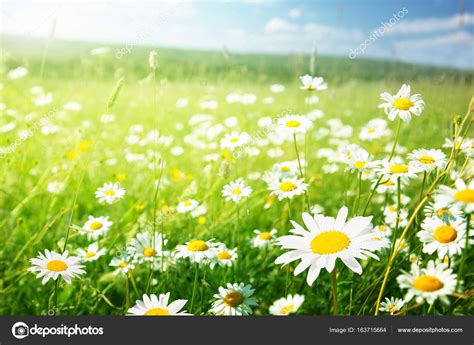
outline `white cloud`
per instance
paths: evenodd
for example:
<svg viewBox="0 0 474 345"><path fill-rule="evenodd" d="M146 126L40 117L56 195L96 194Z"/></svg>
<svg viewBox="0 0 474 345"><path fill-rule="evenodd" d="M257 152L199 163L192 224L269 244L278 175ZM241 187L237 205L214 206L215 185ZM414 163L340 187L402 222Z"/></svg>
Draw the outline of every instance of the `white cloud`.
<svg viewBox="0 0 474 345"><path fill-rule="evenodd" d="M437 36L429 38L406 40L402 40L395 42L395 48L400 49L425 47L440 47L448 45L461 44L473 44L474 36L470 33L466 31L458 31L451 34Z"/></svg>
<svg viewBox="0 0 474 345"><path fill-rule="evenodd" d="M265 26L265 30L264 28L265 33L269 33L286 32L293 32L297 31L298 27L297 25L290 23L287 21L283 19L275 17L275 18L270 19Z"/></svg>
<svg viewBox="0 0 474 345"><path fill-rule="evenodd" d="M354 44L364 39L364 36L361 30L357 29L347 29L336 27L334 27L316 23L308 23L303 26L303 31L308 38L313 38L314 40L333 41L343 40L346 41L353 41Z"/></svg>
<svg viewBox="0 0 474 345"><path fill-rule="evenodd" d="M445 30L450 30L461 29L463 26L474 25L474 14L466 13L461 15L459 14L448 17L434 17L419 19L404 19L395 25L389 28L387 32L395 34L417 34L428 33Z"/></svg>
<svg viewBox="0 0 474 345"><path fill-rule="evenodd" d="M291 9L288 13L288 16L291 18L296 19L294 18L299 18L301 16L301 12L300 9L296 8Z"/></svg>

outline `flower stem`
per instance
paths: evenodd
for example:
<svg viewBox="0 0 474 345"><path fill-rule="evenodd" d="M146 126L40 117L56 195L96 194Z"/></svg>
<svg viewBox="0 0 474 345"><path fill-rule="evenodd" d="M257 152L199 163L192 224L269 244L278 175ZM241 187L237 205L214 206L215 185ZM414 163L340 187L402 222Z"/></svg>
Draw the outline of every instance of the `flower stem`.
<svg viewBox="0 0 474 345"><path fill-rule="evenodd" d="M195 275L194 280L192 294L190 306L190 310L193 311L193 307L194 303L196 290L198 281L199 265L200 264L196 263Z"/></svg>
<svg viewBox="0 0 474 345"><path fill-rule="evenodd" d="M337 316L339 312L338 302L337 295L337 271L336 266L335 266L332 272L332 285L333 305L333 315Z"/></svg>
<svg viewBox="0 0 474 345"><path fill-rule="evenodd" d="M456 290L458 290L461 280L459 277L463 277L463 273L464 265L469 249L469 236L470 224L471 216L470 212L465 214L466 218L466 225L465 242L460 265L459 269L457 282L456 285Z"/></svg>
<svg viewBox="0 0 474 345"><path fill-rule="evenodd" d="M293 140L296 154L297 158L300 175L300 178L303 178L306 183L306 181L305 177L303 173L300 157L296 140L296 134L293 134ZM307 204L307 209L309 213L310 210L310 203L309 198L307 190L304 194L305 195L305 199Z"/></svg>

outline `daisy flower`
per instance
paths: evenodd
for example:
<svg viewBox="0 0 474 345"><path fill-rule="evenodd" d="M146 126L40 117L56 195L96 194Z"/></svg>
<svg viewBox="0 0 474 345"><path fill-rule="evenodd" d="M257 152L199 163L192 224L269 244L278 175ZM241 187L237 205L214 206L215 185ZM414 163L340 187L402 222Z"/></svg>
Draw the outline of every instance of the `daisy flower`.
<svg viewBox="0 0 474 345"><path fill-rule="evenodd" d="M452 140L445 138L445 142L443 145L444 148L448 148L452 149L453 148L457 150L460 150L467 154L470 154L473 148L473 140L469 138L464 138L460 136L459 136Z"/></svg>
<svg viewBox="0 0 474 345"><path fill-rule="evenodd" d="M391 193L396 192L397 190L397 180L390 176L380 182L377 188L377 193L381 194L385 194L386 192ZM373 189L378 181L374 180L372 186ZM400 181L402 184L403 186L403 181Z"/></svg>
<svg viewBox="0 0 474 345"><path fill-rule="evenodd" d="M418 232L417 235L423 244L423 253L432 254L436 251L438 252L438 256L441 260L446 255L453 256L461 253L463 248L466 243L465 239L466 231L466 227L462 219L456 220L447 224L438 218L427 218L422 224L421 226L423 230Z"/></svg>
<svg viewBox="0 0 474 345"><path fill-rule="evenodd" d="M179 213L185 213L194 211L199 205L199 203L195 200L193 199L190 199L180 202L176 208L176 211Z"/></svg>
<svg viewBox="0 0 474 345"><path fill-rule="evenodd" d="M236 179L238 180L232 181L228 184L223 186L222 192L222 196L224 197L226 201L232 201L235 203L239 203L242 198L248 198L252 192L252 188L246 184L246 182L241 178Z"/></svg>
<svg viewBox="0 0 474 345"><path fill-rule="evenodd" d="M373 119L368 122L366 126L362 127L359 134L359 138L364 141L371 141L385 137L387 137L391 134L391 130L387 128L387 121L383 119Z"/></svg>
<svg viewBox="0 0 474 345"><path fill-rule="evenodd" d="M425 208L425 215L427 218L436 217L445 221L446 222L454 220L457 218L462 217L462 211L458 206L454 205L449 205L445 202L441 200L438 200L438 196L434 196L434 201L428 204Z"/></svg>
<svg viewBox="0 0 474 345"><path fill-rule="evenodd" d="M251 140L251 138L249 134L245 132L240 133L235 131L234 131L230 133L232 134L226 134L220 141L220 145L222 150L227 148L231 150L232 151L237 148L248 144Z"/></svg>
<svg viewBox="0 0 474 345"><path fill-rule="evenodd" d="M272 172L276 175L278 175L280 178L293 177L297 176L299 173L299 169L297 161L285 161L283 162L274 164L272 168ZM301 162L303 168L304 165L303 162Z"/></svg>
<svg viewBox="0 0 474 345"><path fill-rule="evenodd" d="M404 121L411 121L411 114L418 116L420 116L423 110L425 104L421 97L419 94L411 95L410 85L403 84L397 94L393 96L386 92L380 94L381 99L386 102L378 106L383 109L385 113L391 121L394 121L397 116Z"/></svg>
<svg viewBox="0 0 474 345"><path fill-rule="evenodd" d="M348 151L344 149L341 150L341 158L344 163L348 164L346 170L355 171L365 171L371 167L371 161L370 163L369 153L365 149L358 147L357 149Z"/></svg>
<svg viewBox="0 0 474 345"><path fill-rule="evenodd" d="M253 231L256 235L253 239L251 244L255 247L260 248L267 247L271 245L275 242L275 235L277 234L277 230L275 229L270 230L272 231L261 231L257 229Z"/></svg>
<svg viewBox="0 0 474 345"><path fill-rule="evenodd" d="M291 199L296 195L300 195L304 193L308 188L308 184L304 183L304 178L298 179L295 177L291 178L284 178L280 181L274 181L270 182L268 188L271 192L270 195L276 195L280 201L285 198Z"/></svg>
<svg viewBox="0 0 474 345"><path fill-rule="evenodd" d="M301 115L292 115L288 114L278 119L278 128L279 128L290 134L302 133L306 133L312 126L312 122L307 116Z"/></svg>
<svg viewBox="0 0 474 345"><path fill-rule="evenodd" d="M89 244L87 248L87 250L82 249L78 249L77 251L77 255L82 258L83 263L84 262L94 261L96 260L101 256L105 254L105 248L103 248L99 250L97 242L90 244Z"/></svg>
<svg viewBox="0 0 474 345"><path fill-rule="evenodd" d="M117 267L113 273L115 275L122 273L120 274L125 275L129 272L127 271L133 270L136 266L132 263L133 259L134 258L126 254L123 254L119 257L113 258L109 264L109 266L116 267Z"/></svg>
<svg viewBox="0 0 474 345"><path fill-rule="evenodd" d="M131 307L128 311L128 315L141 316L157 316L192 315L184 311L180 311L188 301L184 299L176 300L171 303L169 303L170 292L164 294L160 294L158 298L154 293L149 296L145 294L143 296L143 300L137 300L135 306Z"/></svg>
<svg viewBox="0 0 474 345"><path fill-rule="evenodd" d="M274 315L285 316L294 313L296 313L303 303L306 298L302 295L294 294L296 295L288 295L285 299L285 296L275 301L269 309L270 314Z"/></svg>
<svg viewBox="0 0 474 345"><path fill-rule="evenodd" d="M46 188L49 193L56 194L60 194L65 188L65 184L61 182L57 181L53 181L53 182L48 183L47 188Z"/></svg>
<svg viewBox="0 0 474 345"><path fill-rule="evenodd" d="M460 179L456 179L454 188L449 187L444 185L439 187L439 191L437 195L437 200L457 207L463 210L467 213L472 213L474 210L474 179L467 183Z"/></svg>
<svg viewBox="0 0 474 345"><path fill-rule="evenodd" d="M387 245L382 241L375 240L372 231L371 217L355 217L346 222L348 211L347 207L342 207L336 218L319 215L312 216L304 212L302 216L306 229L294 221L290 221L294 227L290 232L294 235L282 236L277 239L277 245L290 250L277 258L274 263L286 265L296 260L301 260L294 272L296 276L308 268L307 283L311 286L319 275L321 269L325 267L328 272L332 272L338 257L348 267L358 274L362 274L362 267L356 259L365 259L369 256L378 259L374 252Z"/></svg>
<svg viewBox="0 0 474 345"><path fill-rule="evenodd" d="M217 254L217 246L215 242L209 241L205 241L197 239L186 243L185 245L178 245L176 248L176 258L189 258L193 262L206 264L211 262Z"/></svg>
<svg viewBox="0 0 474 345"><path fill-rule="evenodd" d="M84 234L87 234L89 240L94 239L94 240L98 238L103 234L109 230L113 223L113 222L109 221L109 217L99 217L89 216L87 221L82 228Z"/></svg>
<svg viewBox="0 0 474 345"><path fill-rule="evenodd" d="M300 87L301 90L305 90L310 91L316 90L318 91L327 89L327 85L322 77L313 77L307 74L303 76L300 76L300 80L302 84Z"/></svg>
<svg viewBox="0 0 474 345"><path fill-rule="evenodd" d="M408 158L412 166L422 171L429 172L437 168L444 168L447 162L446 156L441 150L433 149L428 150L424 149L418 149L409 154Z"/></svg>
<svg viewBox="0 0 474 345"><path fill-rule="evenodd" d="M409 301L415 297L418 304L425 300L430 304L434 302L438 297L445 304L449 303L447 296L448 295L455 291L456 280L456 276L451 269L447 268L444 264L435 265L434 261L429 261L426 268L420 268L415 262L411 266L411 271L409 272L402 270L402 274L396 278L401 289L408 289L405 301Z"/></svg>
<svg viewBox="0 0 474 345"><path fill-rule="evenodd" d="M109 183L104 183L104 186L97 189L95 193L96 198L99 199L99 203L106 203L111 204L117 199L121 199L124 197L125 193L125 189L122 187L120 187L119 183L107 182Z"/></svg>
<svg viewBox="0 0 474 345"><path fill-rule="evenodd" d="M252 314L251 306L256 306L257 304L256 300L250 297L253 295L255 290L250 285L246 285L243 283L238 284L234 283L235 284L228 283L226 287L219 287L219 293L214 295L217 300L212 305L210 312L216 315L237 316L246 316Z"/></svg>
<svg viewBox="0 0 474 345"><path fill-rule="evenodd" d="M390 315L392 315L397 312L401 310L405 303L402 299L398 298L391 297L391 298L386 297L384 302L381 302L379 309L379 311L390 313Z"/></svg>
<svg viewBox="0 0 474 345"><path fill-rule="evenodd" d="M142 233L138 233L135 237L131 239L130 244L127 248L128 253L139 263L146 261L150 262L160 257L164 248L161 246L167 244L167 240L161 233L155 232L154 236L148 231Z"/></svg>
<svg viewBox="0 0 474 345"><path fill-rule="evenodd" d="M224 244L221 244L216 248L214 260L210 263L211 270L212 269L214 268L216 264L223 267L228 267L232 266L235 261L236 261L238 256L237 252L237 248L232 249L228 249Z"/></svg>
<svg viewBox="0 0 474 345"><path fill-rule="evenodd" d="M397 162L393 161L389 162L389 161L385 159L379 162L381 167L376 170L385 177L397 179L400 178L403 182L408 183L410 178L417 178L417 174L421 170L412 166Z"/></svg>
<svg viewBox="0 0 474 345"><path fill-rule="evenodd" d="M61 254L46 249L43 255L40 251L38 256L29 260L32 266L27 270L31 272L40 272L35 276L39 278L43 277L42 284L46 284L50 279L57 280L60 275L69 285L71 282L71 278L75 278L87 272L82 269L84 266L80 264L80 258L72 256L68 257L68 250Z"/></svg>

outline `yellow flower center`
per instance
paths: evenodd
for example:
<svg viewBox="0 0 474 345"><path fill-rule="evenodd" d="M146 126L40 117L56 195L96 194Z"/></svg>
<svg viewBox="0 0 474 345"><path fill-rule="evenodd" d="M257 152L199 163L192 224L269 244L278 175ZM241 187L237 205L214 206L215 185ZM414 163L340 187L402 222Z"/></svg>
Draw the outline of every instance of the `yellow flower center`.
<svg viewBox="0 0 474 345"><path fill-rule="evenodd" d="M457 238L457 232L455 228L449 225L442 225L436 229L434 233L434 237L438 242L443 243L449 243L453 241Z"/></svg>
<svg viewBox="0 0 474 345"><path fill-rule="evenodd" d="M293 304L286 306L282 308L281 307L280 314L284 315L288 315L290 313L294 310L294 305Z"/></svg>
<svg viewBox="0 0 474 345"><path fill-rule="evenodd" d="M385 226L380 226L379 229L380 231L385 232L387 229L387 227Z"/></svg>
<svg viewBox="0 0 474 345"><path fill-rule="evenodd" d="M295 120L291 120L287 122L286 121L286 126L291 128L295 128L300 126L302 124L299 121Z"/></svg>
<svg viewBox="0 0 474 345"><path fill-rule="evenodd" d="M240 195L241 194L241 190L238 188L232 190L232 194L236 195Z"/></svg>
<svg viewBox="0 0 474 345"><path fill-rule="evenodd" d="M416 278L413 284L414 288L420 291L427 292L433 292L441 289L444 285L437 277L433 276L425 275L423 275L417 278Z"/></svg>
<svg viewBox="0 0 474 345"><path fill-rule="evenodd" d="M234 308L238 306L243 303L244 299L244 297L240 292L234 291L230 291L224 298L224 302L226 305Z"/></svg>
<svg viewBox="0 0 474 345"><path fill-rule="evenodd" d="M106 196L113 196L115 195L115 191L113 190L107 190L105 193Z"/></svg>
<svg viewBox="0 0 474 345"><path fill-rule="evenodd" d="M46 268L51 271L59 272L64 271L68 268L68 265L64 262L60 260L52 260L47 263Z"/></svg>
<svg viewBox="0 0 474 345"><path fill-rule="evenodd" d="M206 218L204 216L200 216L198 219L198 224L200 225L204 225L206 222Z"/></svg>
<svg viewBox="0 0 474 345"><path fill-rule="evenodd" d="M196 252L201 251L205 251L209 249L209 246L204 241L200 240L194 240L189 243L187 247L189 251Z"/></svg>
<svg viewBox="0 0 474 345"><path fill-rule="evenodd" d="M395 174L399 174L408 173L408 166L406 165L394 165L390 167L390 169L391 173Z"/></svg>
<svg viewBox="0 0 474 345"><path fill-rule="evenodd" d="M419 161L423 164L432 164L436 161L435 160L433 157L429 156L421 156L420 158L419 156Z"/></svg>
<svg viewBox="0 0 474 345"><path fill-rule="evenodd" d="M387 310L391 313L393 313L397 311L398 309L396 305L392 305L388 306Z"/></svg>
<svg viewBox="0 0 474 345"><path fill-rule="evenodd" d="M406 98L398 98L393 102L393 106L396 108L400 110L409 110L414 104L410 99Z"/></svg>
<svg viewBox="0 0 474 345"><path fill-rule="evenodd" d="M83 256L86 258L90 258L94 257L96 253L92 252L88 252Z"/></svg>
<svg viewBox="0 0 474 345"><path fill-rule="evenodd" d="M279 187L281 191L286 192L290 192L296 189L297 187L297 185L292 182L287 181L282 183L281 183Z"/></svg>
<svg viewBox="0 0 474 345"><path fill-rule="evenodd" d="M371 128L370 127L367 131L367 132L373 134L371 133L375 133L375 129Z"/></svg>
<svg viewBox="0 0 474 345"><path fill-rule="evenodd" d="M149 247L144 250L143 255L146 257L152 257L156 255L157 254L156 250L152 249L154 248Z"/></svg>
<svg viewBox="0 0 474 345"><path fill-rule="evenodd" d="M474 201L474 190L472 189L464 189L466 190L461 190L455 193L454 198L459 201L467 203L473 203Z"/></svg>
<svg viewBox="0 0 474 345"><path fill-rule="evenodd" d="M272 239L272 236L270 232L264 231L266 232L262 232L259 236L260 239L263 240L268 240Z"/></svg>
<svg viewBox="0 0 474 345"><path fill-rule="evenodd" d="M449 211L451 210L445 209L440 209L436 211L437 216L441 218L443 218L445 215L450 216L453 214Z"/></svg>
<svg viewBox="0 0 474 345"><path fill-rule="evenodd" d="M102 223L98 221L93 221L95 222L91 223L90 228L92 230L98 230L102 228L103 226L103 224Z"/></svg>
<svg viewBox="0 0 474 345"><path fill-rule="evenodd" d="M163 308L153 308L149 310L143 315L148 316L169 316L170 314L167 309Z"/></svg>
<svg viewBox="0 0 474 345"><path fill-rule="evenodd" d="M287 166L282 166L280 169L281 172L288 172L292 170Z"/></svg>
<svg viewBox="0 0 474 345"><path fill-rule="evenodd" d="M118 266L121 268L125 268L127 265L128 264L124 261L120 262Z"/></svg>
<svg viewBox="0 0 474 345"><path fill-rule="evenodd" d="M388 181L383 184L383 185L388 186L394 186L395 184L393 181L389 180Z"/></svg>
<svg viewBox="0 0 474 345"><path fill-rule="evenodd" d="M185 201L184 204L184 206L188 207L192 205L192 202L188 200L189 201Z"/></svg>
<svg viewBox="0 0 474 345"><path fill-rule="evenodd" d="M231 138L229 141L232 143L238 142L239 139L237 138Z"/></svg>
<svg viewBox="0 0 474 345"><path fill-rule="evenodd" d="M395 206L390 206L389 209L390 212L396 212L397 211L397 207Z"/></svg>
<svg viewBox="0 0 474 345"><path fill-rule="evenodd" d="M226 251L223 251L217 254L218 259L223 260L227 260L231 259L231 255Z"/></svg>
<svg viewBox="0 0 474 345"><path fill-rule="evenodd" d="M354 163L354 167L358 169L361 169L365 167L366 163L367 162L362 161L358 161Z"/></svg>
<svg viewBox="0 0 474 345"><path fill-rule="evenodd" d="M337 231L328 231L319 234L311 241L310 246L313 252L322 255L331 254L339 252L347 248L350 244L350 240L348 236L341 232Z"/></svg>

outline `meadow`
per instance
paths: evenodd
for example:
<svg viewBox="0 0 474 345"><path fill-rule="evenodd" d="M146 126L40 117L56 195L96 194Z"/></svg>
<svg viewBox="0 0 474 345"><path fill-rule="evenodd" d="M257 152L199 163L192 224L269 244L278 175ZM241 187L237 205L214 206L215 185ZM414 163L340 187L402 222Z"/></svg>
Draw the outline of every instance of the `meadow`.
<svg viewBox="0 0 474 345"><path fill-rule="evenodd" d="M174 313L163 304L144 300L143 295L170 293L170 301L187 300L182 309L195 315L233 314L364 315L473 315L473 258L469 232L472 222L472 120L473 72L383 61L302 55L234 54L230 52L207 52L113 45L98 51L99 44L55 41L44 51L45 41L3 36L1 69L0 164L0 315L115 315L140 314L152 303L156 312ZM363 230L382 244L359 250L360 275L353 260L337 258L332 274L323 268L311 286L307 281L307 269L295 276L298 260L282 267L274 261L289 249L282 240L297 223L309 229L313 221L301 219L304 211L335 218L343 205L348 207L348 218L372 216L370 229ZM420 94L425 104L422 114L407 121L390 121L380 106L383 91L395 95L403 84L410 84L412 94ZM47 250L80 258L66 263L78 270L69 285L57 266L46 283L27 270L39 263L29 261ZM391 176L389 157L400 166L413 167L409 153L419 149L441 149L446 156L427 170L414 169L414 176ZM444 227L459 228L449 241L444 238L437 250L427 254L419 233ZM268 187L292 177L307 185L300 194L278 200ZM280 132L286 114L300 114L313 125L304 133ZM436 270L423 273L431 282L408 283L398 278L414 266ZM300 75L323 76L327 90L301 90ZM464 198L441 199L442 185L464 192ZM333 254L327 241L322 247L312 246L314 255ZM230 186L228 201L222 194L223 187L240 178L246 182ZM108 182L118 183L126 192L121 199L119 189L101 188ZM372 130L368 122L376 118L387 122ZM299 295L298 301L274 302L288 295ZM244 283L250 287L221 289L230 283ZM149 52L157 50L157 65L149 62ZM88 223L89 217L109 217L110 229L102 218ZM442 256L440 247L458 246ZM356 164L352 156L363 156L364 165ZM454 138L460 138L453 147L442 147ZM387 297L397 299L380 310ZM360 134L371 134L382 131L374 140ZM393 187L377 190L391 180ZM153 238L148 246L141 234ZM94 234L94 223L103 222ZM318 226L329 219L317 218ZM460 179L468 186L454 185ZM221 297L224 312L217 303ZM320 264L326 267L333 258ZM28 71L16 70L21 65Z"/></svg>

